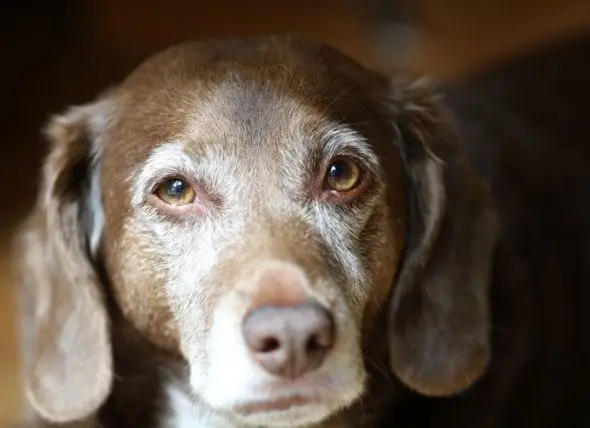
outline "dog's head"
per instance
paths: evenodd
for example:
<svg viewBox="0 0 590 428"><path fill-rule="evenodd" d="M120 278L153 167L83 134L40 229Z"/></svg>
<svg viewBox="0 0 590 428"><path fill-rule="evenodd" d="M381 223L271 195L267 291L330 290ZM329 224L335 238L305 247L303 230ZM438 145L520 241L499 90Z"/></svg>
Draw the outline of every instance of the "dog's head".
<svg viewBox="0 0 590 428"><path fill-rule="evenodd" d="M148 60L120 85L96 101L53 118L45 132L51 144L36 209L18 239L24 285L31 288L35 299L33 346L26 386L30 401L41 415L58 422L85 417L102 404L110 392L113 369L108 316L97 267L105 270L112 296L127 320L153 345L183 357L190 370L189 384L193 395L207 406L245 424L272 426L312 424L327 418L361 397L367 378L363 356L364 338L370 337L379 314L389 310L388 344L392 370L408 387L427 395L453 394L471 385L485 369L489 356L487 289L494 228L485 193L471 172L432 89L421 81L381 77L325 46L288 37L241 40L213 41L177 46Z"/></svg>

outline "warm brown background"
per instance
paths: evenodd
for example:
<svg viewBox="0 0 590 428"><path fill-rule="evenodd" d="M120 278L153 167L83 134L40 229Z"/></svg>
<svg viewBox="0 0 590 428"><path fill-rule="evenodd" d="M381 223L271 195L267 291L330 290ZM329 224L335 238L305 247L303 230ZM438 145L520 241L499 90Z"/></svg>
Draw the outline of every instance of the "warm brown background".
<svg viewBox="0 0 590 428"><path fill-rule="evenodd" d="M0 81L3 97L0 103L0 278L0 427L4 427L15 417L20 400L18 376L14 296L9 269L8 238L33 199L40 159L45 147L39 141L38 130L50 113L59 111L69 104L86 101L105 86L120 79L142 58L151 52L182 40L218 36L235 36L284 32L296 32L325 41L371 65L379 65L387 59L377 53L366 10L349 0L252 1L234 0L93 0L18 1L6 2L0 14ZM579 28L590 23L590 2L586 0L558 1L522 0L523 6L512 0L512 13L507 12L508 3L497 0L474 2L422 0L417 2L431 7L418 10L431 31L422 51L430 61L421 62L431 68L446 72L467 70L527 46L533 40L564 33L564 28ZM490 3L504 11L489 15ZM510 42L514 28L520 37L515 43ZM447 6L441 11L435 7L443 3ZM475 9L468 4L481 6Z"/></svg>

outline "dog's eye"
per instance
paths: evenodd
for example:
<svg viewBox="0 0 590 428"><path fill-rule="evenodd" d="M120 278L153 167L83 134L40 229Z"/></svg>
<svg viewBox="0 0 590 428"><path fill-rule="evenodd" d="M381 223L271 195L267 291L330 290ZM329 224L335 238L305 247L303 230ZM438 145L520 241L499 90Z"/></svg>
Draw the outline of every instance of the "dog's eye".
<svg viewBox="0 0 590 428"><path fill-rule="evenodd" d="M352 190L359 184L361 176L361 171L357 164L347 159L337 159L330 164L327 173L326 183L329 188L330 189L337 192L346 192Z"/></svg>
<svg viewBox="0 0 590 428"><path fill-rule="evenodd" d="M194 188L183 180L177 178L173 178L167 180L158 186L155 192L156 196L161 199L164 203L172 205L186 205L194 202L196 196Z"/></svg>

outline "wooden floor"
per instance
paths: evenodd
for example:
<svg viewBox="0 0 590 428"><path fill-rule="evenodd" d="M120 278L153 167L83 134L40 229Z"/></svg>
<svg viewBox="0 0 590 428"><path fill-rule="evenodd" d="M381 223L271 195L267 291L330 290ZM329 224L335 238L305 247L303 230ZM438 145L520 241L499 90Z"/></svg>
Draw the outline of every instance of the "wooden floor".
<svg viewBox="0 0 590 428"><path fill-rule="evenodd" d="M20 404L20 388L18 374L18 361L16 347L16 334L14 322L14 315L13 294L10 287L5 286L11 282L6 261L5 253L3 253L0 262L0 300L0 426L4 426L10 422Z"/></svg>

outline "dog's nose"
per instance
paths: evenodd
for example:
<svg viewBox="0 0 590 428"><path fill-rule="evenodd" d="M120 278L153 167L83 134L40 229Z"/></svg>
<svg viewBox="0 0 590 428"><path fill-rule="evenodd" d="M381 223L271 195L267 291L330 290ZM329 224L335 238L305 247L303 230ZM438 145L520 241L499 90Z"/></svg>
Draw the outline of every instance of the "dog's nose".
<svg viewBox="0 0 590 428"><path fill-rule="evenodd" d="M262 306L254 309L244 319L242 329L245 341L253 357L261 367L270 373L279 376L294 379L319 368L334 344L335 331L333 318L328 310L314 302L306 302L301 304L286 306Z"/></svg>

